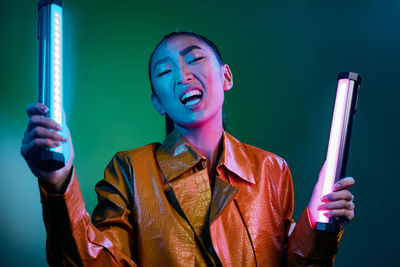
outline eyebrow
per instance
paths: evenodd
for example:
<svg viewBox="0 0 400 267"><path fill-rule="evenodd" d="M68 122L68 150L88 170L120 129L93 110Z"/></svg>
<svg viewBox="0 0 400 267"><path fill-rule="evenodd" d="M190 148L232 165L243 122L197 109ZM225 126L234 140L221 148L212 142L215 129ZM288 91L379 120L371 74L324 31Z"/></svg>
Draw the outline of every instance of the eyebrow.
<svg viewBox="0 0 400 267"><path fill-rule="evenodd" d="M179 52L180 55L183 56L187 54L191 51L195 49L198 49L202 50L202 48L196 45L192 45L184 49Z"/></svg>
<svg viewBox="0 0 400 267"><path fill-rule="evenodd" d="M183 56L187 54L193 50L196 49L204 50L202 48L196 45L192 45L190 46L185 48L178 53L182 56ZM163 58L159 60L155 63L154 62L153 68L153 72L155 68L158 64L159 64L163 62L168 61L168 59L171 57L167 57Z"/></svg>

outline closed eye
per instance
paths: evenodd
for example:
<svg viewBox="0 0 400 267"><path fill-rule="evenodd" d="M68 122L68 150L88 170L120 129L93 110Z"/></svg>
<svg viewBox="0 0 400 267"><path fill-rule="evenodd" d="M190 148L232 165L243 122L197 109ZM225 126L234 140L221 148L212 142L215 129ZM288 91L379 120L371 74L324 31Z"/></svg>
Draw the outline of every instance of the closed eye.
<svg viewBox="0 0 400 267"><path fill-rule="evenodd" d="M161 76L166 74L172 71L170 70L166 70L162 72L158 74L157 73L157 77L161 77Z"/></svg>
<svg viewBox="0 0 400 267"><path fill-rule="evenodd" d="M204 58L205 58L205 56L201 56L196 58L195 58L189 61L189 64L195 62L196 62Z"/></svg>

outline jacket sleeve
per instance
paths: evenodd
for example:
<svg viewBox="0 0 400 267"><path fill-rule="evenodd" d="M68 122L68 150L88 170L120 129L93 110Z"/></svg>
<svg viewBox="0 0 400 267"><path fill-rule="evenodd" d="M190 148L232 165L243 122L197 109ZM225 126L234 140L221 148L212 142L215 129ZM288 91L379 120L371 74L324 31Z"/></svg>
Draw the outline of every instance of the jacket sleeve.
<svg viewBox="0 0 400 267"><path fill-rule="evenodd" d="M132 259L134 257L135 239L131 213L132 203L132 169L125 159L120 151L106 167L104 179L96 185L96 191L98 195L98 204L93 213L93 224L91 224L89 215L86 210L74 167L72 171L69 184L64 194L49 194L39 183L43 208L43 215L47 233L47 260L50 266L100 266L121 266L136 266Z"/></svg>
<svg viewBox="0 0 400 267"><path fill-rule="evenodd" d="M308 214L308 208L305 209L297 223L294 222L292 218L294 207L294 194L292 177L289 169L285 161L282 177L284 195L280 196L283 201L283 210L285 226L285 231L287 243L287 257L285 260L288 266L333 266L335 257L343 231L343 230L334 235L328 233L318 232L312 229Z"/></svg>

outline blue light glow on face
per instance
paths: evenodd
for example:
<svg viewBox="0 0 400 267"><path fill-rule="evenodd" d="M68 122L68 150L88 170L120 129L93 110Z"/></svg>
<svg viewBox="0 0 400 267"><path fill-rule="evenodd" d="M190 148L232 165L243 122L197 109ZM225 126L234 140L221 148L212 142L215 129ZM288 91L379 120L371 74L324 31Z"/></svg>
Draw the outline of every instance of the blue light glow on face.
<svg viewBox="0 0 400 267"><path fill-rule="evenodd" d="M176 126L187 128L198 127L212 121L216 118L222 121L222 107L224 99L224 82L225 77L223 74L224 66L221 66L212 48L201 40L195 37L182 35L169 38L159 45L153 54L151 78L155 94L153 103L160 114L167 113L174 122Z"/></svg>

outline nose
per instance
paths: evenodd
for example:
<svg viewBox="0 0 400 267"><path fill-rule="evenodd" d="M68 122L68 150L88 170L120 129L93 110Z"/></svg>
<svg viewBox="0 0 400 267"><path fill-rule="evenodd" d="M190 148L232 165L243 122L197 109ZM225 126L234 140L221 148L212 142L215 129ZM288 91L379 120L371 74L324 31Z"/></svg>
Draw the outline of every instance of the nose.
<svg viewBox="0 0 400 267"><path fill-rule="evenodd" d="M179 85L183 85L188 83L192 81L193 79L193 74L189 71L187 67L181 67L179 72L177 72L177 84Z"/></svg>

